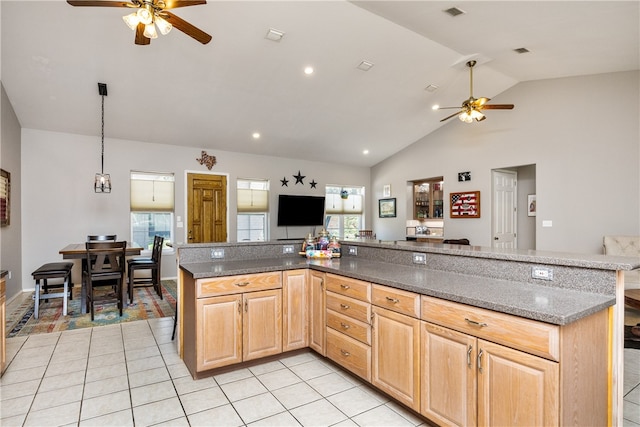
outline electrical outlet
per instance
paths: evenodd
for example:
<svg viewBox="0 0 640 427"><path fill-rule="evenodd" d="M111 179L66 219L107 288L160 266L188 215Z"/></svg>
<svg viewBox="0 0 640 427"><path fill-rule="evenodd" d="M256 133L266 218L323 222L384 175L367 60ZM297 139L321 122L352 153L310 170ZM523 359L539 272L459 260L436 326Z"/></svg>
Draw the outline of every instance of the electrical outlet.
<svg viewBox="0 0 640 427"><path fill-rule="evenodd" d="M214 259L220 259L224 258L224 249L220 248L215 248L211 250L211 258Z"/></svg>
<svg viewBox="0 0 640 427"><path fill-rule="evenodd" d="M283 245L282 249L282 253L285 254L293 254L294 252L294 245Z"/></svg>
<svg viewBox="0 0 640 427"><path fill-rule="evenodd" d="M551 268L538 266L536 267L532 267L532 278L537 279L551 281L553 280L553 271Z"/></svg>
<svg viewBox="0 0 640 427"><path fill-rule="evenodd" d="M357 256L357 247L353 246L349 246L348 249L348 254L350 255Z"/></svg>
<svg viewBox="0 0 640 427"><path fill-rule="evenodd" d="M424 253L413 253L412 255L412 259L414 264L426 264L426 254Z"/></svg>

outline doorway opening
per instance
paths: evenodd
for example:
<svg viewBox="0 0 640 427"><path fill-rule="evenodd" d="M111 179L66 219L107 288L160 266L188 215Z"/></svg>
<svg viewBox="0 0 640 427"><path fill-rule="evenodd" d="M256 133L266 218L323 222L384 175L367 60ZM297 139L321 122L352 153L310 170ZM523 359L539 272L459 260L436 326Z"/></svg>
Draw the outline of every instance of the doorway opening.
<svg viewBox="0 0 640 427"><path fill-rule="evenodd" d="M536 164L505 167L492 170L492 193L491 234L492 248L536 249L536 217L529 212L529 202L532 196L536 196Z"/></svg>

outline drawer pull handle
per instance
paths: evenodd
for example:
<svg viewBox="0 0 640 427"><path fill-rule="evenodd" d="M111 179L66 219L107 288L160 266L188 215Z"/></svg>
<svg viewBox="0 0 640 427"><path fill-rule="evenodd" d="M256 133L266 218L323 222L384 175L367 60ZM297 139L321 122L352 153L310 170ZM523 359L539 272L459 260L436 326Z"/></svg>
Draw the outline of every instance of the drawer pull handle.
<svg viewBox="0 0 640 427"><path fill-rule="evenodd" d="M248 282L242 282L238 283L235 283L234 285L239 287L243 287L248 285L250 283Z"/></svg>
<svg viewBox="0 0 640 427"><path fill-rule="evenodd" d="M350 288L350 286L349 285L341 284L340 287L345 290L351 289Z"/></svg>
<svg viewBox="0 0 640 427"><path fill-rule="evenodd" d="M471 355L473 348L471 345L469 345L467 353L467 363L469 368L471 368Z"/></svg>
<svg viewBox="0 0 640 427"><path fill-rule="evenodd" d="M387 295L386 300L395 304L400 302L399 299L395 298L393 298L388 296Z"/></svg>
<svg viewBox="0 0 640 427"><path fill-rule="evenodd" d="M350 353L349 352L342 349L340 349L341 354L346 357L349 357L350 355Z"/></svg>
<svg viewBox="0 0 640 427"><path fill-rule="evenodd" d="M350 325L346 324L342 322L340 324L343 329L345 329L345 330L350 328Z"/></svg>
<svg viewBox="0 0 640 427"><path fill-rule="evenodd" d="M489 325L483 322L479 322L465 318L465 321L470 324L476 326L482 327L486 327Z"/></svg>
<svg viewBox="0 0 640 427"><path fill-rule="evenodd" d="M482 362L483 350L481 349L478 354L477 359L477 363L479 372L482 373L483 371L482 366Z"/></svg>
<svg viewBox="0 0 640 427"><path fill-rule="evenodd" d="M340 304L340 307L345 310L350 308L350 306L345 304Z"/></svg>

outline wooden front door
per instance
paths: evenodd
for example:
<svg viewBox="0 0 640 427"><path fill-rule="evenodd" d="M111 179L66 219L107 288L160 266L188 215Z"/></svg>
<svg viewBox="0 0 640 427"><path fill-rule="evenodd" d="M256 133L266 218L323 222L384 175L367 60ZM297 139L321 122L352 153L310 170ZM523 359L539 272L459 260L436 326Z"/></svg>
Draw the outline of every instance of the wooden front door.
<svg viewBox="0 0 640 427"><path fill-rule="evenodd" d="M227 195L227 183L226 176L203 174L188 174L187 179L188 186L187 195L188 243L227 242L227 209L226 205Z"/></svg>

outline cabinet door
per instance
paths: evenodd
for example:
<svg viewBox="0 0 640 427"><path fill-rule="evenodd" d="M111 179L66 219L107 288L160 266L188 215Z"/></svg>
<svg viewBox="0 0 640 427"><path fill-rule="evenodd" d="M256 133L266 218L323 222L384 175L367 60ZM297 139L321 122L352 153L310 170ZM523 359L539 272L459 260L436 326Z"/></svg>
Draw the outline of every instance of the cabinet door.
<svg viewBox="0 0 640 427"><path fill-rule="evenodd" d="M482 426L555 426L559 425L559 364L545 359L482 340L478 340L479 347L478 360L478 424Z"/></svg>
<svg viewBox="0 0 640 427"><path fill-rule="evenodd" d="M242 295L237 295L224 296L198 299L196 305L197 309L196 318L196 344L196 357L197 371L203 371L209 369L241 362L242 358Z"/></svg>
<svg viewBox="0 0 640 427"><path fill-rule="evenodd" d="M309 299L307 273L307 269L301 270L284 271L283 276L283 351L288 351L296 349L308 347L309 339L308 329L309 323L308 316L309 312L308 301Z"/></svg>
<svg viewBox="0 0 640 427"><path fill-rule="evenodd" d="M421 408L420 413L442 426L475 426L477 422L476 415L477 411L476 357L477 351L476 338L456 331L422 321L422 352Z"/></svg>
<svg viewBox="0 0 640 427"><path fill-rule="evenodd" d="M324 287L325 273L310 270L309 273L309 283L310 331L309 346L318 353L325 356L325 336L326 332L325 319L325 291Z"/></svg>
<svg viewBox="0 0 640 427"><path fill-rule="evenodd" d="M281 353L282 349L282 293L281 289L272 290L247 293L243 295L244 316L242 326L242 346L243 361L250 360Z"/></svg>
<svg viewBox="0 0 640 427"><path fill-rule="evenodd" d="M412 409L419 411L420 405L420 320L377 307L373 307L372 369L372 383L376 386Z"/></svg>

